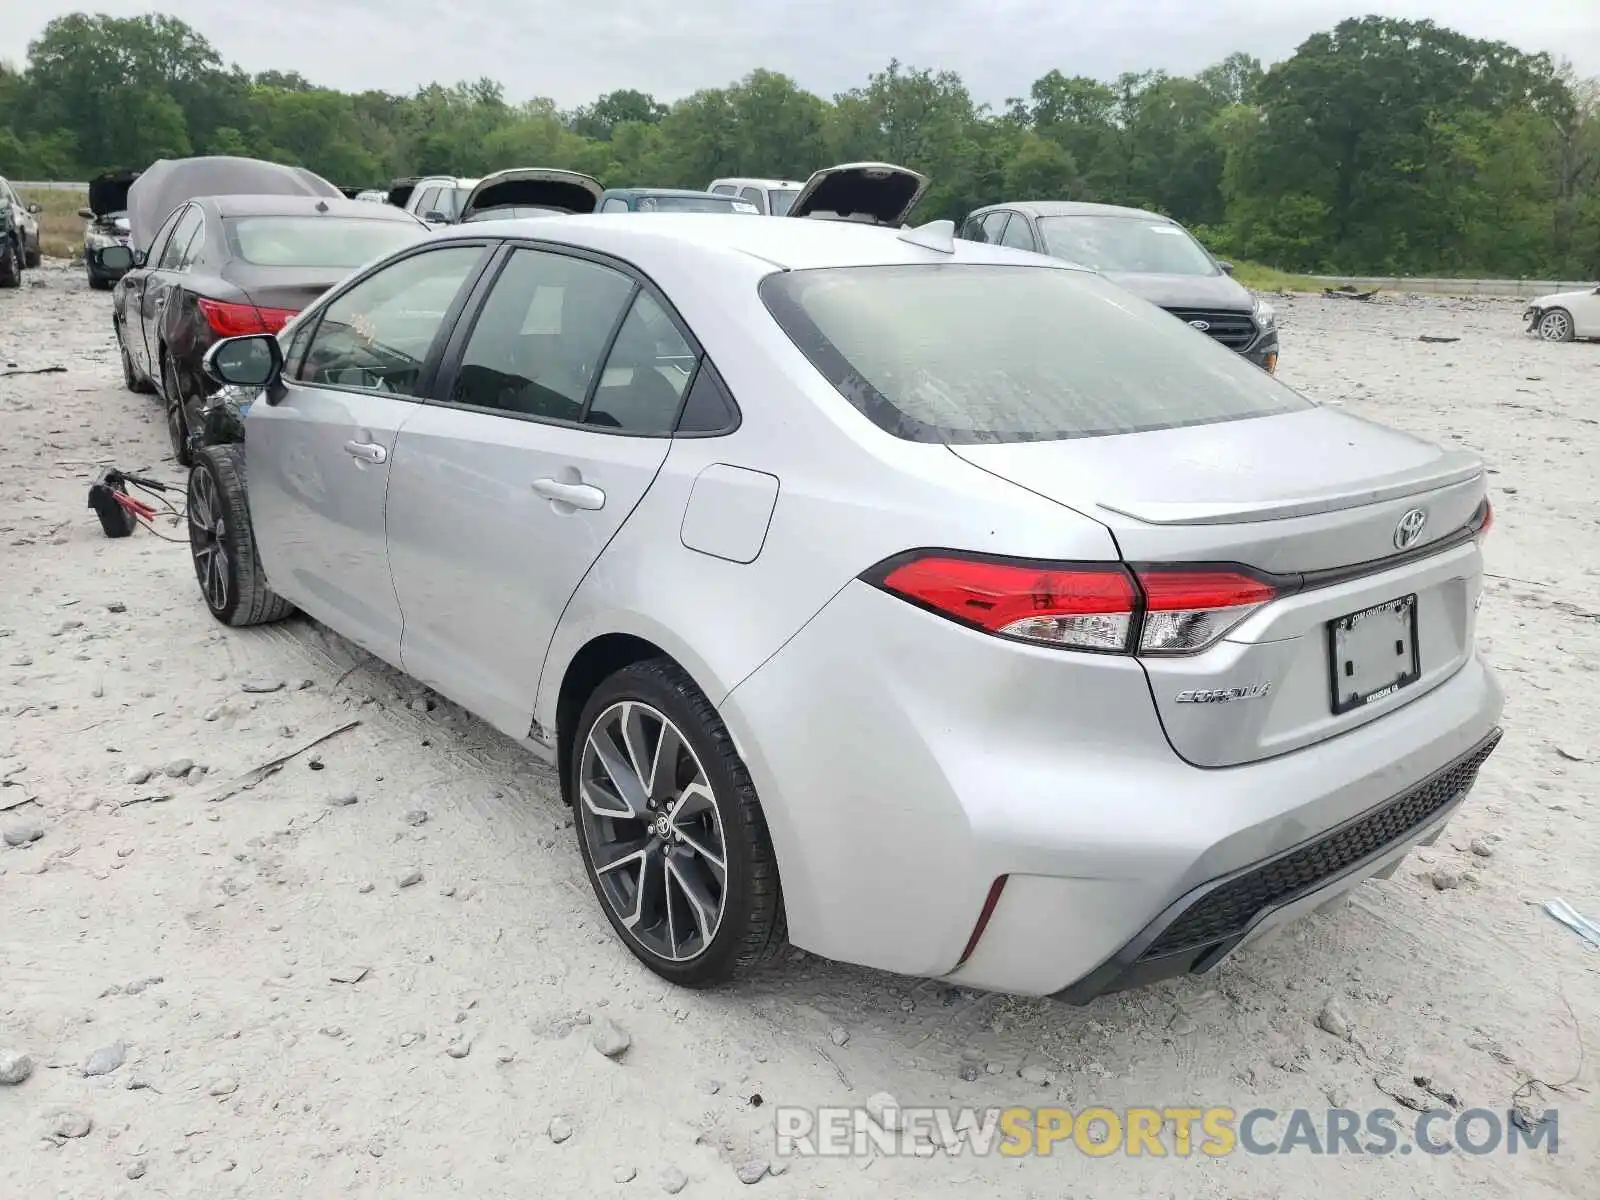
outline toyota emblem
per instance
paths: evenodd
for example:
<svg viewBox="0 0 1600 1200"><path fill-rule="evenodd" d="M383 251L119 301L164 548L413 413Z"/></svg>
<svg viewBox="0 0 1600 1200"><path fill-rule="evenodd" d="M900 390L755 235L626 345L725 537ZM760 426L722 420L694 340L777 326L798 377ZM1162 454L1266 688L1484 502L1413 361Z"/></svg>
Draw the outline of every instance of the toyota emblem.
<svg viewBox="0 0 1600 1200"><path fill-rule="evenodd" d="M1413 508L1404 514L1395 528L1393 539L1394 546L1400 550L1408 549L1420 539L1427 521L1426 511L1420 508Z"/></svg>
<svg viewBox="0 0 1600 1200"><path fill-rule="evenodd" d="M1190 326L1202 332L1210 331L1210 323L1204 320L1197 319L1187 322Z"/></svg>

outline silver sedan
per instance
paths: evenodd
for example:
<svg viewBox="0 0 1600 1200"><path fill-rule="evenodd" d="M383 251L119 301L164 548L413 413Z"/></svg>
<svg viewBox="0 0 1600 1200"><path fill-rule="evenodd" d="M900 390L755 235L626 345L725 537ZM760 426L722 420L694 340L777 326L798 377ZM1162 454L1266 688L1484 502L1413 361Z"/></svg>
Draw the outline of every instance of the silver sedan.
<svg viewBox="0 0 1600 1200"><path fill-rule="evenodd" d="M243 443L207 448L190 479L195 568L212 614L237 626L305 612L555 761L598 903L626 947L667 980L706 985L748 972L788 941L823 956L955 983L1072 999L1212 967L1248 941L1333 900L1439 835L1499 738L1500 689L1473 646L1489 506L1480 462L1309 401L1205 336L1095 274L1041 256L953 239L947 222L912 230L839 187L823 220L626 214L453 227L357 273L274 336L239 337L212 349L208 367L219 381L261 389L243 417Z"/></svg>

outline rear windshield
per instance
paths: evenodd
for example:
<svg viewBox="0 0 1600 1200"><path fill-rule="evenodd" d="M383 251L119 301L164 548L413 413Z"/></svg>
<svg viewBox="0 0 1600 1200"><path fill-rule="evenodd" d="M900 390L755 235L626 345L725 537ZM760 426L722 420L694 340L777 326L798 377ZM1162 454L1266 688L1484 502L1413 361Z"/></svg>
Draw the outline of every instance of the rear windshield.
<svg viewBox="0 0 1600 1200"><path fill-rule="evenodd" d="M232 255L253 265L350 269L426 237L428 230L410 221L324 216L259 216L232 218L224 222Z"/></svg>
<svg viewBox="0 0 1600 1200"><path fill-rule="evenodd" d="M778 323L823 376L881 429L908 440L965 443L1053 440L1148 431L1278 414L1310 407L1311 403L1207 335L1091 273L1060 268L983 264L928 264L785 271L768 276L761 285L762 298Z"/></svg>
<svg viewBox="0 0 1600 1200"><path fill-rule="evenodd" d="M767 194L772 216L783 216L787 215L799 193L798 189L770 189Z"/></svg>

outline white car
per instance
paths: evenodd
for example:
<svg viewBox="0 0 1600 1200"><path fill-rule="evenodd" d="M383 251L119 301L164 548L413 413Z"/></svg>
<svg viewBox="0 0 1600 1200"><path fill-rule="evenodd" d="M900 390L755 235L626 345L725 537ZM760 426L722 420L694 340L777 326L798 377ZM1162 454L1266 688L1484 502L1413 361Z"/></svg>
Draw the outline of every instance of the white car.
<svg viewBox="0 0 1600 1200"><path fill-rule="evenodd" d="M1579 290L1548 295L1534 300L1523 314L1530 332L1536 332L1543 341L1568 342L1580 339L1600 339L1600 287L1590 290Z"/></svg>
<svg viewBox="0 0 1600 1200"><path fill-rule="evenodd" d="M706 190L719 195L734 196L755 206L761 215L787 216L792 205L804 186L804 182L761 178L731 177L713 180Z"/></svg>
<svg viewBox="0 0 1600 1200"><path fill-rule="evenodd" d="M710 984L759 966L787 939L818 955L961 985L1082 999L1136 983L1208 970L1250 939L1338 898L1440 835L1500 738L1501 691L1473 641L1489 510L1481 462L1305 399L1212 338L1089 271L1037 254L957 240L951 222L899 230L921 177L854 163L796 198L834 219L757 220L708 214L616 214L456 225L369 266L316 301L279 334L230 338L207 353L217 381L264 389L245 415L242 444L206 446L189 479L194 568L214 618L237 627L306 612L555 762L596 900L621 941L653 971L681 985Z"/></svg>

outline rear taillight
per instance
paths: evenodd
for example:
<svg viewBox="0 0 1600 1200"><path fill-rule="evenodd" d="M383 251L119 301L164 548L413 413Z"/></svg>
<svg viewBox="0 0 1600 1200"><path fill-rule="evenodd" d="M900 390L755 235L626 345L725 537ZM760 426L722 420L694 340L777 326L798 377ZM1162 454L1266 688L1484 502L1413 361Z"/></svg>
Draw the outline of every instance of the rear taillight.
<svg viewBox="0 0 1600 1200"><path fill-rule="evenodd" d="M996 635L1059 648L1107 653L1167 655L1194 653L1211 645L1280 593L1275 586L1239 568L1129 568L1114 563L1039 563L933 551L896 556L863 575L864 580L935 613Z"/></svg>
<svg viewBox="0 0 1600 1200"><path fill-rule="evenodd" d="M211 329L218 337L227 337L266 333L276 333L297 314L295 309L261 308L251 304L232 303L200 298L196 302Z"/></svg>
<svg viewBox="0 0 1600 1200"><path fill-rule="evenodd" d="M1474 515L1474 537L1481 542L1492 528L1494 516L1491 501L1486 497L1481 503Z"/></svg>

